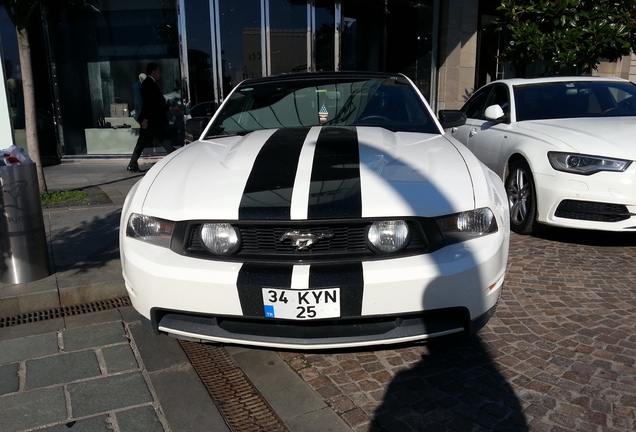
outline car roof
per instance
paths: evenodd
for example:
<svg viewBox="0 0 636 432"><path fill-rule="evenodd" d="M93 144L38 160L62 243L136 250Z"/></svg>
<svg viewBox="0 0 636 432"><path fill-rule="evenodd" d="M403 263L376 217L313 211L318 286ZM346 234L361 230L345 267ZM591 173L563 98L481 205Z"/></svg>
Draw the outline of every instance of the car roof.
<svg viewBox="0 0 636 432"><path fill-rule="evenodd" d="M579 76L556 76L552 77L528 78L513 78L494 81L490 84L501 83L513 86L538 84L547 83L572 82L588 82L592 81L607 82L629 82L629 81L621 78L613 77L580 76Z"/></svg>
<svg viewBox="0 0 636 432"><path fill-rule="evenodd" d="M274 75L263 77L246 79L239 84L243 86L247 85L277 81L290 81L306 79L341 78L385 78L404 77L404 75L399 73L371 72L361 71L319 71L315 72L303 72Z"/></svg>

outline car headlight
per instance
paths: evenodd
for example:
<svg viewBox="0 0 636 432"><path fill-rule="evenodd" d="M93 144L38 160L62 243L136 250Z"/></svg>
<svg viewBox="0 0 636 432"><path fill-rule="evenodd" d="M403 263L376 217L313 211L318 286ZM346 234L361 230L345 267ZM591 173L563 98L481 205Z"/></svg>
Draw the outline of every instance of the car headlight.
<svg viewBox="0 0 636 432"><path fill-rule="evenodd" d="M174 222L137 213L132 213L128 220L126 232L126 236L134 238L160 246L166 247L170 247L170 242L174 226Z"/></svg>
<svg viewBox="0 0 636 432"><path fill-rule="evenodd" d="M587 175L602 171L624 172L632 161L572 153L549 152L548 157L550 163L555 170L576 174Z"/></svg>
<svg viewBox="0 0 636 432"><path fill-rule="evenodd" d="M240 242L237 230L230 223L204 223L200 229L200 238L203 244L211 253L219 255L230 255L238 250Z"/></svg>
<svg viewBox="0 0 636 432"><path fill-rule="evenodd" d="M388 220L375 222L367 229L367 242L369 246L373 251L381 253L389 253L398 251L402 249L407 245L410 238L410 233L408 225L405 220Z"/></svg>
<svg viewBox="0 0 636 432"><path fill-rule="evenodd" d="M478 209L463 212L437 219L437 223L446 244L451 244L469 240L475 238L491 233L497 232L498 228L495 216L490 208L480 208Z"/></svg>

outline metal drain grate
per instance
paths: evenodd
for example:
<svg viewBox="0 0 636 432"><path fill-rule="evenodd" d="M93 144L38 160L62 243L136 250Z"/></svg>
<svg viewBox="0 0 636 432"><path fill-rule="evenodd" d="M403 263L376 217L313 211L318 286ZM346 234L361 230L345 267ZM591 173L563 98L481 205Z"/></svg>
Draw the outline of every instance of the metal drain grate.
<svg viewBox="0 0 636 432"><path fill-rule="evenodd" d="M223 347L179 340L181 345L228 425L233 432L290 432L283 422Z"/></svg>
<svg viewBox="0 0 636 432"><path fill-rule="evenodd" d="M123 307L131 306L130 299L126 297L119 298L92 302L78 305L64 306L46 310L27 313L6 317L0 317L0 328L8 327L51 319L83 314Z"/></svg>

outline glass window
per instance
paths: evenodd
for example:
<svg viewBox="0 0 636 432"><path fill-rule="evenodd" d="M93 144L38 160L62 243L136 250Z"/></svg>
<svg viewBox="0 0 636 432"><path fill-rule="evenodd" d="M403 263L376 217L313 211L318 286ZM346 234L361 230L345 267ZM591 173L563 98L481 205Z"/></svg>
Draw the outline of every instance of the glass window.
<svg viewBox="0 0 636 432"><path fill-rule="evenodd" d="M48 12L49 29L52 51L51 63L55 65L55 85L59 87L58 126L62 128L65 154L130 154L136 142L139 125L131 116L135 113L136 87L140 79L139 75L146 72L146 66L150 61L159 64L162 74L159 84L162 92L173 109L169 111L170 133L175 146L183 143L183 125L181 89L181 77L178 48L178 33L175 4L158 1L136 2L110 1L101 3L99 10L88 6L61 12L52 8ZM151 147L147 152L155 152Z"/></svg>
<svg viewBox="0 0 636 432"><path fill-rule="evenodd" d="M435 33L435 11L433 0L414 1L410 0L394 0L387 2L380 0L342 0L343 18L341 45L341 70L396 72L403 73L411 78L427 99L430 99L433 76L433 48Z"/></svg>
<svg viewBox="0 0 636 432"><path fill-rule="evenodd" d="M315 3L315 52L316 70L321 71L329 71L335 69L334 56L335 30L334 25L335 21L334 10L334 0L317 0Z"/></svg>
<svg viewBox="0 0 636 432"><path fill-rule="evenodd" d="M406 64L401 71L411 78L431 105L436 102L432 100L433 88L436 85L433 54L434 50L434 45L437 41L436 24L439 19L436 15L433 1L426 1L424 2L419 2L415 9L407 10L405 13L412 15L413 19L417 16L417 22L413 23L414 25L413 29L417 33L403 34L397 41L398 45L403 39L413 39L418 41L412 45L412 56L406 58ZM392 49L399 51L399 48L395 47Z"/></svg>
<svg viewBox="0 0 636 432"><path fill-rule="evenodd" d="M307 2L292 2L288 0L269 0L270 12L270 45L271 73L274 75L286 72L299 72L308 70L307 59L307 35L308 31L307 14Z"/></svg>
<svg viewBox="0 0 636 432"><path fill-rule="evenodd" d="M492 105L499 105L502 109L505 114L508 115L510 114L510 101L508 89L505 85L494 85L492 91L489 96L485 107L488 107ZM485 117L481 118L485 120ZM507 121L509 122L509 118Z"/></svg>
<svg viewBox="0 0 636 432"><path fill-rule="evenodd" d="M468 100L461 110L465 113L467 118L480 119L484 111L487 98L490 92L492 87L488 87L479 91Z"/></svg>
<svg viewBox="0 0 636 432"><path fill-rule="evenodd" d="M8 107L13 129L24 129L24 104L22 92L22 81L18 48L15 28L8 16L5 8L0 8L0 41L2 44L0 47L0 52L2 56L5 85L8 98Z"/></svg>
<svg viewBox="0 0 636 432"><path fill-rule="evenodd" d="M44 36L44 27L41 20L42 16L37 8L35 13L31 14L29 25L29 33L32 67L32 85L35 107L35 123L38 142L40 161L44 166L59 163L61 156L58 141L54 109L54 99L50 81L55 72L54 67L49 60L43 44ZM0 52L2 59L9 114L9 119L2 119L10 121L15 144L27 150L25 104L23 89L23 79L18 48L16 30L4 7L0 7Z"/></svg>
<svg viewBox="0 0 636 432"><path fill-rule="evenodd" d="M211 33L209 3L196 0L189 0L185 2L185 17L187 29L186 33L188 53L187 51L189 79L190 102L191 106L208 101L213 101L215 97L214 90L211 59L213 52L211 41Z"/></svg>
<svg viewBox="0 0 636 432"><path fill-rule="evenodd" d="M376 0L343 0L343 20L341 42L341 70L364 71L383 71L382 61L384 24L384 2Z"/></svg>
<svg viewBox="0 0 636 432"><path fill-rule="evenodd" d="M262 68L261 33L260 0L220 0L219 4L220 14L220 31L223 78L223 90L225 96L237 84L244 79L260 77L263 75Z"/></svg>
<svg viewBox="0 0 636 432"><path fill-rule="evenodd" d="M281 79L247 83L237 89L223 107L211 128L210 134L243 134L262 129L337 125L376 126L385 128L392 131L439 133L421 99L412 85L402 78L396 77L367 77L357 75L348 77L340 76L321 76L310 79Z"/></svg>
<svg viewBox="0 0 636 432"><path fill-rule="evenodd" d="M636 86L630 83L619 84L599 81L595 82L575 81L522 86L516 86L514 90L517 116L517 121L547 119L610 116L636 116ZM617 95L620 90L623 99L619 102L611 95Z"/></svg>

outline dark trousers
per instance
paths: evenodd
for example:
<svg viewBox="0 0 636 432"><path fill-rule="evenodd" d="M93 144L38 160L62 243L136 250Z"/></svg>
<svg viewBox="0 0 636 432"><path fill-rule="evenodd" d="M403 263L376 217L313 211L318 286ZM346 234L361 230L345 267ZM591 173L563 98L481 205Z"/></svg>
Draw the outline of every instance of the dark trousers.
<svg viewBox="0 0 636 432"><path fill-rule="evenodd" d="M138 160L145 148L153 145L155 140L159 142L164 148L168 154L175 150L172 143L168 137L168 135L164 128L148 128L144 129L140 129L140 133L134 149L128 166L136 168L138 167Z"/></svg>

